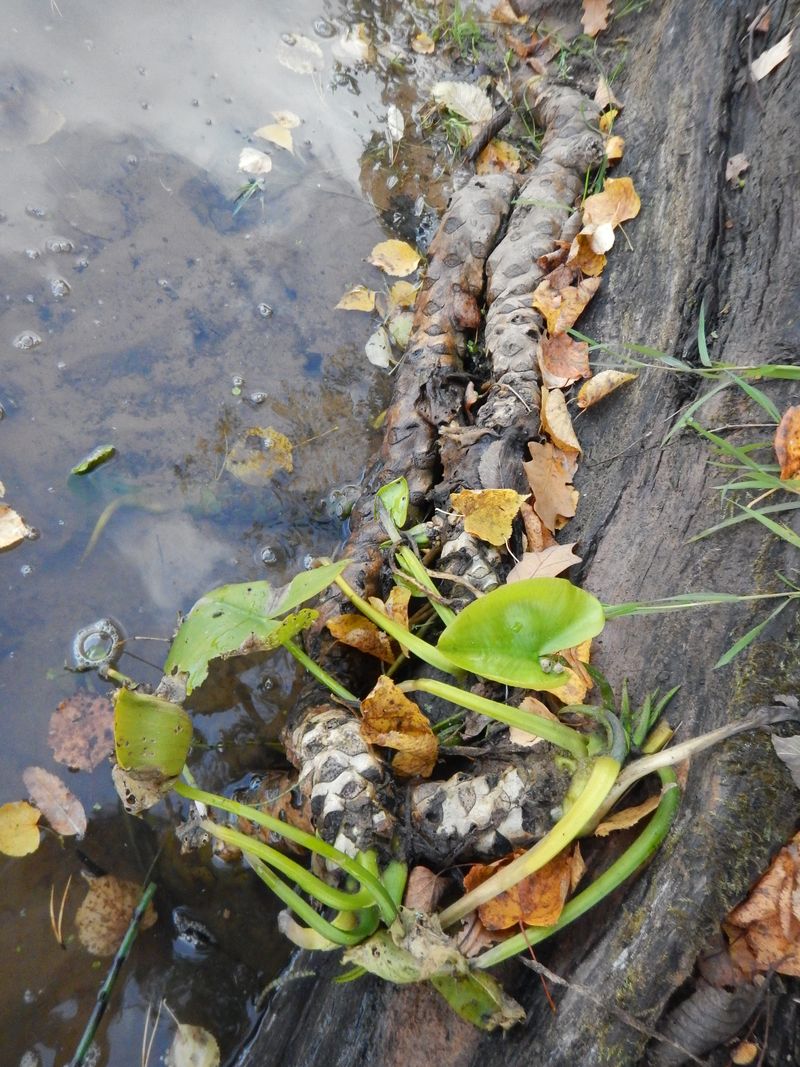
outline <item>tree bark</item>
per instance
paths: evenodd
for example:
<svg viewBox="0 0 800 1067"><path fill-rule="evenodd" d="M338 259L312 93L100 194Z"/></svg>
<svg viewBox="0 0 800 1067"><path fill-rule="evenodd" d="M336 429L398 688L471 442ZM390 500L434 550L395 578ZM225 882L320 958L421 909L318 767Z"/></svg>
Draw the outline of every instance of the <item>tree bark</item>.
<svg viewBox="0 0 800 1067"><path fill-rule="evenodd" d="M615 250L596 298L578 325L590 337L650 345L695 362L699 303L705 299L706 321L717 333L711 356L738 364L796 361L800 344L796 251L800 240L796 188L800 162L797 114L797 52L756 86L747 75L748 25L757 12L743 0L663 0L623 24L631 39L624 74L614 88L624 101L625 171L633 176L644 206L638 220L627 227L633 248ZM690 980L699 949L793 831L798 797L765 734L740 737L691 762L679 821L664 848L638 880L539 952L552 971L603 994L608 1012L575 990L552 990L558 1011L551 1012L538 978L514 964L498 976L528 1010L528 1022L502 1037L474 1032L427 986L396 988L368 977L343 986L330 983L339 962L300 952L286 974L312 969L318 977L287 982L275 991L254 1039L237 1060L239 1066L415 1067L435 1061L443 1067L509 1067L537 1061L555 1067L644 1063L648 1038L621 1020L619 1008L656 1030L672 996ZM583 551L580 583L606 603L655 598L688 591L772 592L781 588L775 572L796 573L797 553L751 521L691 545L686 538L721 519L717 470L706 442L687 432L661 447L673 413L693 397L686 377L655 369L577 421L585 456L576 481L583 498L568 531ZM787 609L732 666L714 672L713 665L734 639L766 614L765 608L725 607L609 623L598 644L596 662L617 688L626 676L634 693L682 684L677 709L686 738L742 716L779 692L797 692L800 685L796 611ZM765 1063L778 1064L796 1052L796 1007L774 1012ZM754 421L739 390L731 387L702 408L708 427ZM772 3L768 46L778 42L797 16L794 4ZM725 180L725 161L741 151L750 161L743 189ZM790 389L773 388L770 394L782 410L792 401ZM742 442L769 431L743 431Z"/></svg>

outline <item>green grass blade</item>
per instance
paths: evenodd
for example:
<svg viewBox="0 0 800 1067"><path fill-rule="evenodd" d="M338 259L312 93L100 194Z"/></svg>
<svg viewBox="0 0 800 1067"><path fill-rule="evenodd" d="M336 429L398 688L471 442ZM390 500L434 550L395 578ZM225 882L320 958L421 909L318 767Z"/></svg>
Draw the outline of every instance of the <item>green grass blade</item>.
<svg viewBox="0 0 800 1067"><path fill-rule="evenodd" d="M718 383L707 392L690 404L680 416L670 429L662 441L662 445L666 444L682 429L692 420L695 413L708 401L724 389L729 387L732 383L727 380Z"/></svg>
<svg viewBox="0 0 800 1067"><path fill-rule="evenodd" d="M742 371L742 373L747 373L747 377L760 378L764 378L770 380L800 380L800 366L773 364L765 364Z"/></svg>
<svg viewBox="0 0 800 1067"><path fill-rule="evenodd" d="M760 390L736 374L729 372L731 379L757 404L761 407L777 425L780 421L780 414L778 410L771 400Z"/></svg>
<svg viewBox="0 0 800 1067"><path fill-rule="evenodd" d="M791 529L783 524L775 522L763 513L763 511L748 509L741 505L735 504L744 511L748 511L752 517L758 521L773 533L796 548L800 548L800 537Z"/></svg>
<svg viewBox="0 0 800 1067"><path fill-rule="evenodd" d="M688 539L685 543L689 544L704 538L722 530L753 519L754 515L750 513L751 509L746 509L748 513L734 515ZM800 508L800 502L791 502L767 506L759 510L764 513L773 514Z"/></svg>
<svg viewBox="0 0 800 1067"><path fill-rule="evenodd" d="M714 669L720 668L731 662L737 655L751 644L756 639L769 623L783 611L790 601L788 599L780 603L776 609L765 619L750 630L738 640L724 653L714 665Z"/></svg>

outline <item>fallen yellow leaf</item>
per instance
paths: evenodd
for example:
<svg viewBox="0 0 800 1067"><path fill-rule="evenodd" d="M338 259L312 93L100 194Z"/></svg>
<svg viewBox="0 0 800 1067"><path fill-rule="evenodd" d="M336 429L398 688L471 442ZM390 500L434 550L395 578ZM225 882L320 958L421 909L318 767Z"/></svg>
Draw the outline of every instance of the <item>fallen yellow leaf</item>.
<svg viewBox="0 0 800 1067"><path fill-rule="evenodd" d="M401 280L394 283L389 290L389 301L390 301L389 314L396 308L413 308L419 290L419 286L409 282Z"/></svg>
<svg viewBox="0 0 800 1067"><path fill-rule="evenodd" d="M372 312L375 307L375 303L376 293L362 285L358 285L344 293L334 309L359 311L368 312Z"/></svg>
<svg viewBox="0 0 800 1067"><path fill-rule="evenodd" d="M627 829L635 825L658 807L660 796L656 794L640 804L625 809L612 815L597 826L594 832L595 836L605 837L618 830Z"/></svg>
<svg viewBox="0 0 800 1067"><path fill-rule="evenodd" d="M7 504L0 503L0 550L13 547L30 536L32 532L20 515Z"/></svg>
<svg viewBox="0 0 800 1067"><path fill-rule="evenodd" d="M476 172L481 175L496 173L517 173L521 166L521 160L518 152L514 146L502 140L493 139L481 152L476 162Z"/></svg>
<svg viewBox="0 0 800 1067"><path fill-rule="evenodd" d="M362 716L361 732L367 742L398 750L392 762L392 769L396 774L407 777L430 777L436 764L438 752L438 742L427 719L416 704L407 697L386 675L379 677L377 684L361 704Z"/></svg>
<svg viewBox="0 0 800 1067"><path fill-rule="evenodd" d="M581 386L576 399L577 404L582 410L592 406L623 385L637 378L637 373L606 370L599 373Z"/></svg>
<svg viewBox="0 0 800 1067"><path fill-rule="evenodd" d="M623 158L625 142L621 136L615 135L610 137L606 143L605 152L609 164L615 164Z"/></svg>
<svg viewBox="0 0 800 1067"><path fill-rule="evenodd" d="M351 613L332 617L326 624L328 630L339 641L364 653L375 657L386 663L392 663L396 658L396 653L388 636L373 623L359 614Z"/></svg>
<svg viewBox="0 0 800 1067"><path fill-rule="evenodd" d="M567 519L575 515L579 496L578 492L571 484L577 465L575 453L568 455L550 443L529 442L531 460L522 464L534 495L534 510L546 528L553 532Z"/></svg>
<svg viewBox="0 0 800 1067"><path fill-rule="evenodd" d="M504 545L511 535L514 520L525 498L512 489L490 489L488 490L463 490L457 493L451 494L451 503L455 510L464 517L464 528L467 533L498 547Z"/></svg>
<svg viewBox="0 0 800 1067"><path fill-rule="evenodd" d="M490 16L491 21L503 25L511 25L526 22L526 16L517 14L509 1L510 0L500 0L491 11Z"/></svg>
<svg viewBox="0 0 800 1067"><path fill-rule="evenodd" d="M610 133L614 122L619 113L619 109L610 109L600 116L599 123L599 127L602 132L606 134Z"/></svg>
<svg viewBox="0 0 800 1067"><path fill-rule="evenodd" d="M533 874L524 879L511 889L500 894L478 908L478 914L484 926L490 930L503 930L518 926L520 922L532 926L549 926L556 922L560 915L570 890L572 867L572 849L567 849ZM467 891L471 891L522 854L524 850L520 849L492 864L473 866L465 875L464 884Z"/></svg>
<svg viewBox="0 0 800 1067"><path fill-rule="evenodd" d="M557 447L566 452L582 452L582 448L574 431L563 392L559 389L549 389L543 385L541 389L541 402L540 411L541 427L543 431Z"/></svg>
<svg viewBox="0 0 800 1067"><path fill-rule="evenodd" d="M591 372L588 356L588 343L577 341L564 332L555 336L542 338L538 351L538 361L544 385L549 388L564 388L581 378L591 378Z"/></svg>
<svg viewBox="0 0 800 1067"><path fill-rule="evenodd" d="M420 264L420 254L406 242L394 239L375 244L367 261L390 275L397 277L404 277L414 272Z"/></svg>
<svg viewBox="0 0 800 1067"><path fill-rule="evenodd" d="M584 665L590 663L591 647L591 640L587 640L574 648L562 651L561 657L570 665L565 673L568 681L553 692L564 705L583 703L587 692L593 687L593 682Z"/></svg>
<svg viewBox="0 0 800 1067"><path fill-rule="evenodd" d="M290 130L280 123L276 123L263 126L256 130L254 135L288 151L293 154L293 139Z"/></svg>
<svg viewBox="0 0 800 1067"><path fill-rule="evenodd" d="M577 234L572 243L566 261L568 265L579 270L585 275L595 278L601 274L605 267L607 259L603 251L595 250L594 228L590 227L582 230ZM608 227L611 231L611 244L613 244L613 229Z"/></svg>
<svg viewBox="0 0 800 1067"><path fill-rule="evenodd" d="M565 332L571 328L600 286L600 279L596 277L583 278L576 287L570 284L575 274L569 266L562 266L557 268L540 283L533 295L533 307L541 312L545 319L548 331L552 335Z"/></svg>
<svg viewBox="0 0 800 1067"><path fill-rule="evenodd" d="M781 468L780 475L780 480L788 480L800 474L800 406L794 406L787 409L783 415L776 431L774 442L774 450Z"/></svg>
<svg viewBox="0 0 800 1067"><path fill-rule="evenodd" d="M584 226L591 225L596 227L610 223L612 227L616 227L622 223L637 216L641 207L641 202L630 177L607 179L601 192L588 197L583 205L583 218Z"/></svg>
<svg viewBox="0 0 800 1067"><path fill-rule="evenodd" d="M24 801L8 802L0 807L0 853L10 856L19 857L35 852L39 845L40 837L38 822L41 814L36 808Z"/></svg>

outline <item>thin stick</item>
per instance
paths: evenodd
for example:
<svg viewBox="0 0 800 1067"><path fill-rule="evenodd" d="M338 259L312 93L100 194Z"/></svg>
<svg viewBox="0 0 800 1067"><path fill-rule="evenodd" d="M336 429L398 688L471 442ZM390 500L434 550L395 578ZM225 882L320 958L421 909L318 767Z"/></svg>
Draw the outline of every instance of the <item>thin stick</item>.
<svg viewBox="0 0 800 1067"><path fill-rule="evenodd" d="M150 882L145 889L134 912L124 938L113 960L105 980L97 994L96 1002L77 1049L68 1067L83 1067L87 1054L96 1034L99 1025L108 1006L113 988L120 971L130 952L138 932L140 924L157 888L155 882Z"/></svg>

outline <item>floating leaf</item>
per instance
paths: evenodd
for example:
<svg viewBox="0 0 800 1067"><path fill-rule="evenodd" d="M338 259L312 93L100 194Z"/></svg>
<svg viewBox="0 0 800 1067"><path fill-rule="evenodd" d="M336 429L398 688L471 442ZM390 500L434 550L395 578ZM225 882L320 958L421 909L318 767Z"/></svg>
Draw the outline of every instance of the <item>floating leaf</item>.
<svg viewBox="0 0 800 1067"><path fill-rule="evenodd" d="M390 367L394 361L393 358L390 337L385 327L380 326L369 338L365 346L365 353L370 363L377 367L386 368Z"/></svg>
<svg viewBox="0 0 800 1067"><path fill-rule="evenodd" d="M777 66L788 58L791 52L791 43L793 30L790 30L776 45L762 53L758 58L753 61L750 68L752 77L756 82L761 80L774 70Z"/></svg>
<svg viewBox="0 0 800 1067"><path fill-rule="evenodd" d="M239 170L245 173L255 176L262 176L268 174L272 169L272 161L269 155L259 150L248 146L241 150L239 160Z"/></svg>
<svg viewBox="0 0 800 1067"><path fill-rule="evenodd" d="M556 577L573 565L582 561L573 551L574 543L553 545L536 552L525 552L520 560L509 573L506 580L507 584L536 577Z"/></svg>
<svg viewBox="0 0 800 1067"><path fill-rule="evenodd" d="M531 442L529 446L531 460L522 464L534 495L534 510L547 529L554 532L565 520L575 515L579 496L578 492L571 484L577 466L575 453L568 455L551 444Z"/></svg>
<svg viewBox="0 0 800 1067"><path fill-rule="evenodd" d="M0 503L0 550L13 547L31 536L32 531L19 514L6 504Z"/></svg>
<svg viewBox="0 0 800 1067"><path fill-rule="evenodd" d="M401 280L396 282L390 287L389 292L390 310L397 308L413 308L419 290L419 286L406 281Z"/></svg>
<svg viewBox="0 0 800 1067"><path fill-rule="evenodd" d="M294 151L292 134L289 129L279 123L264 125L255 131L254 135L292 153Z"/></svg>
<svg viewBox="0 0 800 1067"><path fill-rule="evenodd" d="M583 10L581 21L584 33L593 38L608 27L608 20L610 16L610 0L583 0Z"/></svg>
<svg viewBox="0 0 800 1067"><path fill-rule="evenodd" d="M335 309L370 312L374 310L376 293L362 285L358 285L347 291L341 298L335 307Z"/></svg>
<svg viewBox="0 0 800 1067"><path fill-rule="evenodd" d="M558 920L571 888L572 860L572 849L566 849L534 873L479 907L478 912L481 921L488 930L506 930L523 923L529 926L550 926ZM476 864L465 874L464 885L466 890L471 891L519 856L524 854L525 849L520 849L489 865Z"/></svg>
<svg viewBox="0 0 800 1067"><path fill-rule="evenodd" d="M564 388L581 378L590 378L592 373L589 365L588 350L588 343L576 341L566 333L555 335L555 337L543 337L539 345L538 360L544 385L549 388Z"/></svg>
<svg viewBox="0 0 800 1067"><path fill-rule="evenodd" d="M116 454L116 448L112 445L103 445L96 448L72 468L70 474L78 476L88 473L109 460Z"/></svg>
<svg viewBox="0 0 800 1067"><path fill-rule="evenodd" d="M788 480L800 474L800 406L795 406L787 409L783 415L776 431L774 442L774 450L781 468L780 475L780 480Z"/></svg>
<svg viewBox="0 0 800 1067"><path fill-rule="evenodd" d="M78 910L75 920L79 940L91 955L103 957L113 955L118 949L127 930L142 893L141 887L132 882L121 880L111 875L105 875L91 880L87 894ZM143 915L139 930L145 930L153 926L158 916L151 903Z"/></svg>
<svg viewBox="0 0 800 1067"><path fill-rule="evenodd" d="M395 239L391 239L375 244L367 261L393 277L406 277L416 270L420 262L420 255L413 247L406 242Z"/></svg>
<svg viewBox="0 0 800 1067"><path fill-rule="evenodd" d="M413 324L413 314L409 312L402 312L394 314L388 323L388 331L392 341L400 350L404 350L408 344Z"/></svg>
<svg viewBox="0 0 800 1067"><path fill-rule="evenodd" d="M399 776L429 778L436 764L438 752L438 742L427 719L420 710L385 674L379 678L374 688L361 704L363 718L361 732L367 742L394 749L398 752L392 762L392 769Z"/></svg>
<svg viewBox="0 0 800 1067"><path fill-rule="evenodd" d="M113 723L114 719L112 706L108 697L80 691L58 705L57 710L51 715L48 734L48 739L55 760L74 770L91 771L110 755L114 746Z"/></svg>
<svg viewBox="0 0 800 1067"><path fill-rule="evenodd" d="M525 498L512 489L489 489L487 490L463 490L457 493L451 494L451 502L454 509L464 517L464 529L468 533L495 546L503 546L511 536L514 520Z"/></svg>
<svg viewBox="0 0 800 1067"><path fill-rule="evenodd" d="M146 770L140 771L126 770L115 764L111 772L113 784L126 812L132 815L138 815L156 805L173 789L177 776L167 776L156 770Z"/></svg>
<svg viewBox="0 0 800 1067"><path fill-rule="evenodd" d="M441 81L434 84L432 91L433 98L437 104L448 109L473 124L484 124L492 118L493 112L491 103L484 90L476 85L464 82L446 81Z"/></svg>
<svg viewBox="0 0 800 1067"><path fill-rule="evenodd" d="M579 408L584 409L592 406L626 383L634 380L638 377L637 373L606 370L597 374L589 381L582 385L577 395L576 402Z"/></svg>
<svg viewBox="0 0 800 1067"><path fill-rule="evenodd" d="M278 125L286 129L291 129L299 127L301 120L295 113L287 110L272 111L273 117Z"/></svg>
<svg viewBox="0 0 800 1067"><path fill-rule="evenodd" d="M115 692L114 731L117 763L125 771L146 771L155 770L165 777L174 777L180 773L185 763L192 737L192 727L189 715L181 706L149 694L136 692L122 687Z"/></svg>
<svg viewBox="0 0 800 1067"><path fill-rule="evenodd" d="M561 578L536 578L498 587L464 608L442 633L437 646L453 663L473 673L510 685L539 690L555 689L564 684L565 676L547 672L539 663L540 657L571 648L595 636L602 630L605 620L602 605L590 594Z"/></svg>
<svg viewBox="0 0 800 1067"><path fill-rule="evenodd" d="M324 65L324 58L321 47L313 40L305 36L296 34L292 34L282 37L277 56L278 62L285 67L297 73L310 75L322 70Z"/></svg>
<svg viewBox="0 0 800 1067"><path fill-rule="evenodd" d="M83 806L78 799L57 776L39 767L28 767L23 772L23 781L34 803L57 833L67 836L76 836L81 837L86 833L87 819Z"/></svg>
<svg viewBox="0 0 800 1067"><path fill-rule="evenodd" d="M218 1043L211 1033L202 1027L179 1023L174 1039L166 1058L166 1067L219 1067L221 1059Z"/></svg>
<svg viewBox="0 0 800 1067"><path fill-rule="evenodd" d="M411 43L412 50L419 54L432 54L435 50L435 41L426 33L422 32L414 36Z"/></svg>
<svg viewBox="0 0 800 1067"><path fill-rule="evenodd" d="M552 335L565 332L571 328L600 286L600 279L596 277L583 278L576 287L570 284L573 274L571 268L564 266L556 269L539 284L533 294L533 307L541 312L545 319L548 331Z"/></svg>
<svg viewBox="0 0 800 1067"><path fill-rule="evenodd" d="M405 128L405 121L402 112L395 105L390 104L387 109L387 126L389 137L392 142L398 142L402 139Z"/></svg>
<svg viewBox="0 0 800 1067"><path fill-rule="evenodd" d="M364 653L375 657L388 664L392 663L397 657L390 638L371 621L356 613L350 613L333 617L326 622L326 627L337 640Z"/></svg>
<svg viewBox="0 0 800 1067"><path fill-rule="evenodd" d="M15 857L21 857L35 852L39 845L40 837L38 822L41 814L38 809L23 801L5 803L0 808L0 853Z"/></svg>
<svg viewBox="0 0 800 1067"><path fill-rule="evenodd" d="M540 414L542 431L546 434L557 447L566 452L583 452L574 430L567 408L566 399L560 389L549 389L542 385Z"/></svg>
<svg viewBox="0 0 800 1067"><path fill-rule="evenodd" d="M507 142L493 138L478 156L476 163L476 171L479 175L497 173L518 173L521 166L521 159L519 153L515 147Z"/></svg>
<svg viewBox="0 0 800 1067"><path fill-rule="evenodd" d="M656 794L640 804L622 810L603 820L596 828L594 832L595 836L604 837L616 831L629 828L635 825L659 806L660 796Z"/></svg>
<svg viewBox="0 0 800 1067"><path fill-rule="evenodd" d="M260 487L266 484L280 471L291 473L293 469L292 444L286 436L273 428L250 427L231 448L225 460L225 468L242 483L252 486Z"/></svg>

